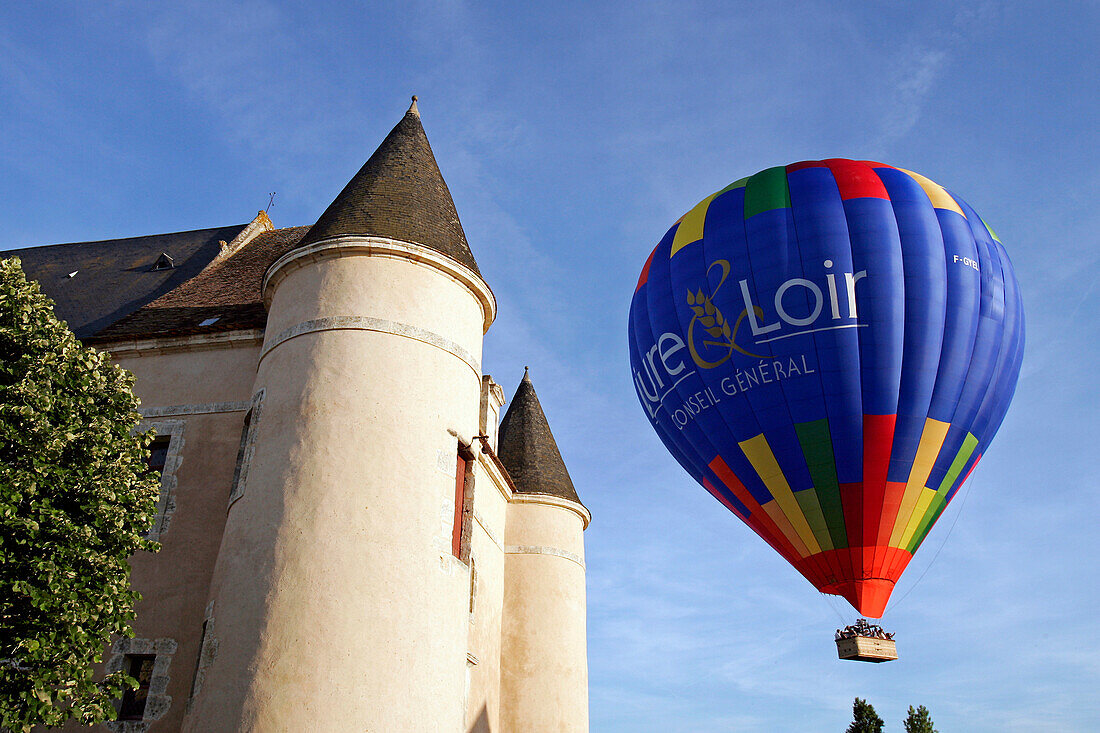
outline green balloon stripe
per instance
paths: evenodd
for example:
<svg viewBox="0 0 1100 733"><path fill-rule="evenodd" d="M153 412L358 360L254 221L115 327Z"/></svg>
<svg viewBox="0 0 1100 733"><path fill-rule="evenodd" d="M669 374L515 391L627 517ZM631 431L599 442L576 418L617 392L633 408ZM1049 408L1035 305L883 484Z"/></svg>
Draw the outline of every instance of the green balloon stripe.
<svg viewBox="0 0 1100 733"><path fill-rule="evenodd" d="M748 219L757 214L781 208L790 208L791 204L785 165L767 169L752 176L747 180L744 205L744 218Z"/></svg>
<svg viewBox="0 0 1100 733"><path fill-rule="evenodd" d="M824 521L835 549L847 548L848 545L832 447L827 419L818 420L794 425L811 476Z"/></svg>

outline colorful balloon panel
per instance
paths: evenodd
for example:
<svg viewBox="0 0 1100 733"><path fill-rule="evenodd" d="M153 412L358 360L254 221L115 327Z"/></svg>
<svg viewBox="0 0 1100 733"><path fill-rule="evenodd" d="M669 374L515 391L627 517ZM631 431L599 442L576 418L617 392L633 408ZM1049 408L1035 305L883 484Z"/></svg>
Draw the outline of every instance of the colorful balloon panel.
<svg viewBox="0 0 1100 733"><path fill-rule="evenodd" d="M771 168L729 185L693 207L666 234L645 263L630 308L629 346L634 385L647 416L668 451L704 487L823 592L844 596L865 616L880 617L898 578L934 523L983 454L1006 413L1019 373L1024 347L1024 319L1018 284L1003 245L964 201L919 174L879 163L833 159Z"/></svg>

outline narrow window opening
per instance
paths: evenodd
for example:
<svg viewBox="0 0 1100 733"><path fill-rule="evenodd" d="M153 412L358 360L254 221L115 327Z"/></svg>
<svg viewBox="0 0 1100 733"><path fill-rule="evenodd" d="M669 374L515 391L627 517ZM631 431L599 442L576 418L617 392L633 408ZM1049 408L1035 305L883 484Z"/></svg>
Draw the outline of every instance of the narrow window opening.
<svg viewBox="0 0 1100 733"><path fill-rule="evenodd" d="M455 479L454 519L452 531L452 554L464 563L469 563L471 550L470 544L471 524L473 513L474 472L475 455L469 446L459 441L457 449Z"/></svg>
<svg viewBox="0 0 1100 733"><path fill-rule="evenodd" d="M199 647L199 652L197 656L193 676L193 680L190 694L190 698L194 698L198 691L199 681L199 672L202 665L203 653L206 648L210 618L203 621Z"/></svg>
<svg viewBox="0 0 1100 733"><path fill-rule="evenodd" d="M167 461L168 454L171 441L171 436L155 436L149 447L150 453L147 459L147 471L150 473L162 474Z"/></svg>
<svg viewBox="0 0 1100 733"><path fill-rule="evenodd" d="M260 425L265 389L261 388L252 396L250 409L245 413L233 477L229 495L227 509L243 496L246 490L250 463L253 457L256 447L255 443L257 431Z"/></svg>
<svg viewBox="0 0 1100 733"><path fill-rule="evenodd" d="M129 675L139 682L136 690L129 689L124 692L118 716L118 720L143 720L152 677L156 655L126 655L127 666Z"/></svg>
<svg viewBox="0 0 1100 733"><path fill-rule="evenodd" d="M162 476L166 467L171 441L171 435L155 436L149 447L149 454L146 461L146 473ZM153 519L153 523L142 535L147 538L160 539L154 535L154 530L158 530L155 535L159 535L163 518L160 513L166 510L158 502L158 515ZM160 492L163 496L164 491L163 480Z"/></svg>
<svg viewBox="0 0 1100 733"><path fill-rule="evenodd" d="M230 503L242 492L243 488L241 485L241 476L247 451L249 434L254 410L250 409L245 416L239 444L239 448L236 460L234 474L231 486Z"/></svg>
<svg viewBox="0 0 1100 733"><path fill-rule="evenodd" d="M477 568L474 560L471 556L470 565L470 588L469 611L470 615L474 614L476 606L477 582Z"/></svg>

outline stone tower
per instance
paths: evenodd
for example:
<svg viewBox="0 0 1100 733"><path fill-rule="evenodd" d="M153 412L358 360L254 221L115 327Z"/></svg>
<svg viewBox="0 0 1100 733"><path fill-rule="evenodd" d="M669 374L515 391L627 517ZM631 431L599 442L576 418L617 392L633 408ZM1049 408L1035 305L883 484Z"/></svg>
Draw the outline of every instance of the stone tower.
<svg viewBox="0 0 1100 733"><path fill-rule="evenodd" d="M217 618L218 649L183 727L188 731L466 731L467 633L471 578L461 547L462 486L473 451L468 443L478 432L483 381L480 366L483 336L495 317L495 297L481 276L421 124L415 98L412 107L299 243L267 269L263 289L268 321L253 390L246 466L234 490L209 595ZM520 508L528 512L561 512L537 502ZM534 535L515 540L526 545L544 541ZM525 724L512 730L540 730Z"/></svg>
<svg viewBox="0 0 1100 733"><path fill-rule="evenodd" d="M508 507L501 659L501 731L546 731L579 732L588 731L588 682L586 648L586 600L583 532L590 518L577 495L527 370L500 425L499 454L516 488L515 500Z"/></svg>

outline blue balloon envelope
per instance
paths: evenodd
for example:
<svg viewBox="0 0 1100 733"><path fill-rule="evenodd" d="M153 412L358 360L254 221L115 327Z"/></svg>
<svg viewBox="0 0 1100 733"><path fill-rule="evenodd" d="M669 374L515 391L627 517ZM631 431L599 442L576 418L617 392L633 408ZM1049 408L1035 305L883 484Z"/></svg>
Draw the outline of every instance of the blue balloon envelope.
<svg viewBox="0 0 1100 733"><path fill-rule="evenodd" d="M1016 385L1024 349L1024 316L1017 281L1003 244L964 201L921 175L879 163L832 159L766 169L706 198L674 224L646 261L629 312L629 345L633 379L642 407L667 449L698 482L772 546L820 591L843 596L865 616L880 617L898 578L932 526L981 457L1003 420Z"/></svg>

